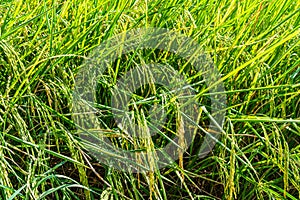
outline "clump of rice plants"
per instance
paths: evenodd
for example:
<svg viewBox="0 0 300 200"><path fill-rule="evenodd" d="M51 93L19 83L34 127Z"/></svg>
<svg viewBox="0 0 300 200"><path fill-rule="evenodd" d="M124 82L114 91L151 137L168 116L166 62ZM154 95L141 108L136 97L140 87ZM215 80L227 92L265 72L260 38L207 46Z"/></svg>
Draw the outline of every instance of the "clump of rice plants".
<svg viewBox="0 0 300 200"><path fill-rule="evenodd" d="M197 1L166 0L156 1L108 1L90 0L66 1L52 0L37 1L17 0L2 0L0 4L0 184L0 199L175 199L300 199L300 58L300 2L291 0ZM122 172L101 163L82 145L82 140L77 133L77 126L72 117L72 96L78 72L93 50L113 36L128 30L149 27L166 28L191 38L203 48L221 74L221 80L224 84L227 103L225 120L215 148L206 157L200 158L196 155L204 134L200 131L196 133L194 140L185 153L173 164L159 170L137 174ZM140 63L150 63L154 61L168 64L177 70L185 64L183 60L167 52L146 50L122 56L108 74L107 80L99 83L98 100L103 133L116 132L117 126L112 120L110 110L102 106L110 104L111 98L109 90L115 83L115 79L122 76L129 69ZM136 110L133 120L140 122L147 119L147 112L158 100L169 108L168 123L162 129L163 134L151 137L155 147L163 147L179 126L176 122L176 103L156 94L167 90L159 85L145 85L132 100L132 110ZM189 82L194 85L201 103L209 109L209 93L200 75L188 66L182 72ZM110 140L124 149L131 149L129 138L123 139L115 137ZM143 98L151 99L141 108L138 103ZM206 125L208 117L200 118L199 124Z"/></svg>

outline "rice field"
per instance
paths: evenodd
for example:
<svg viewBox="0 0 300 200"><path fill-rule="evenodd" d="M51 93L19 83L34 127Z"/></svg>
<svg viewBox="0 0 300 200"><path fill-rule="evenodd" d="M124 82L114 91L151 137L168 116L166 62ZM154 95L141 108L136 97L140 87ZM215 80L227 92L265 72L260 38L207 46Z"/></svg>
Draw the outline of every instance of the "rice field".
<svg viewBox="0 0 300 200"><path fill-rule="evenodd" d="M0 0L0 199L6 200L21 199L29 200L52 199L90 199L94 200L133 199L300 199L300 6L300 2L292 0L247 0L239 1L217 0L155 0L151 1L131 0L126 1L72 0ZM196 46L219 74L218 80L213 79L210 68L200 71L195 68L190 60L183 58L164 40L157 39L164 48L137 48L125 54L120 53L124 47L115 45L129 40L120 36L133 30L152 30L167 30L179 36L171 41L182 41L180 37L189 39L193 44L189 50L197 56ZM190 129L182 122L185 117L182 105L191 106L190 102L184 99L189 95L182 96L161 84L154 84L150 77L158 77L165 73L171 78L178 77L167 70L159 70L133 71L139 66L154 63L158 66L168 66L178 72L192 91L197 111L196 119L190 119L194 128ZM74 94L82 85L80 77L91 77L84 67L92 62L94 68L106 60L97 53L107 43L105 52L116 53L116 58L95 81L95 102L84 101L84 105L93 105L93 114L81 112L85 107L77 102ZM118 168L118 164L105 162L120 158L114 152L97 145L104 138L112 143L113 147L146 156L150 169L136 173ZM113 100L112 96L117 96L121 90L130 88L125 80L132 80L130 72L136 72L134 80L142 80L141 87L136 88L128 98L126 127L121 127L116 117L120 112L116 109L123 105L123 98ZM215 130L211 130L208 125L217 118L212 113L214 109L212 95L223 95L224 102L215 112L225 114ZM175 138L179 138L175 156L161 154L159 159L152 154L154 149L163 149ZM202 145L209 133L213 134L213 146L205 155L200 156ZM97 142L89 145L97 150L91 151L81 132L96 133ZM83 123L90 117L99 122L88 130ZM135 128L146 137L140 138L125 131ZM177 85L180 81L167 82L175 90L181 92L182 87ZM222 84L223 90L211 91L212 84ZM189 145L185 144L188 137L188 130L192 130ZM168 164L158 168L158 163L165 159ZM126 159L122 169L131 166ZM130 38L136 41L139 37L131 33ZM149 136L149 130L154 130L157 134ZM149 119L152 113L154 112L154 120ZM143 150L146 154L137 153ZM127 75L129 79L121 79Z"/></svg>

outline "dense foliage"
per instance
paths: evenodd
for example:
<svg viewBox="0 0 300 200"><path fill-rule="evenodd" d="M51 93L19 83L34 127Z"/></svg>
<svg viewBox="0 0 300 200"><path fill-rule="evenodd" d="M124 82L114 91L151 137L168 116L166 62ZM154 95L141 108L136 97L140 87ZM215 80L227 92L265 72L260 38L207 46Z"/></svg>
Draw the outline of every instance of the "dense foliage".
<svg viewBox="0 0 300 200"><path fill-rule="evenodd" d="M300 199L300 54L300 2L293 0L246 0L240 1L218 0L161 0L152 1L48 0L41 1L17 0L8 1L2 0L0 4L0 172L0 199L176 199ZM131 174L117 171L98 162L81 144L71 117L72 107L72 91L74 87L74 79L81 65L92 50L109 38L123 31L141 27L159 27L174 30L192 38L205 48L222 75L227 97L227 107L222 136L213 151L206 158L184 155L184 159L154 173ZM141 63L155 57L144 52L139 52L135 59ZM166 62L175 67L180 67L180 60L172 56L164 56ZM109 102L109 95L104 92L109 85L102 85L103 92L99 102ZM122 58L121 67L128 64L127 59L135 55L130 54ZM192 83L202 80L187 71ZM187 151L194 152L199 146L196 141ZM114 127L106 117L107 131L111 131ZM153 53L167 55L166 51ZM201 139L200 132L196 138Z"/></svg>

